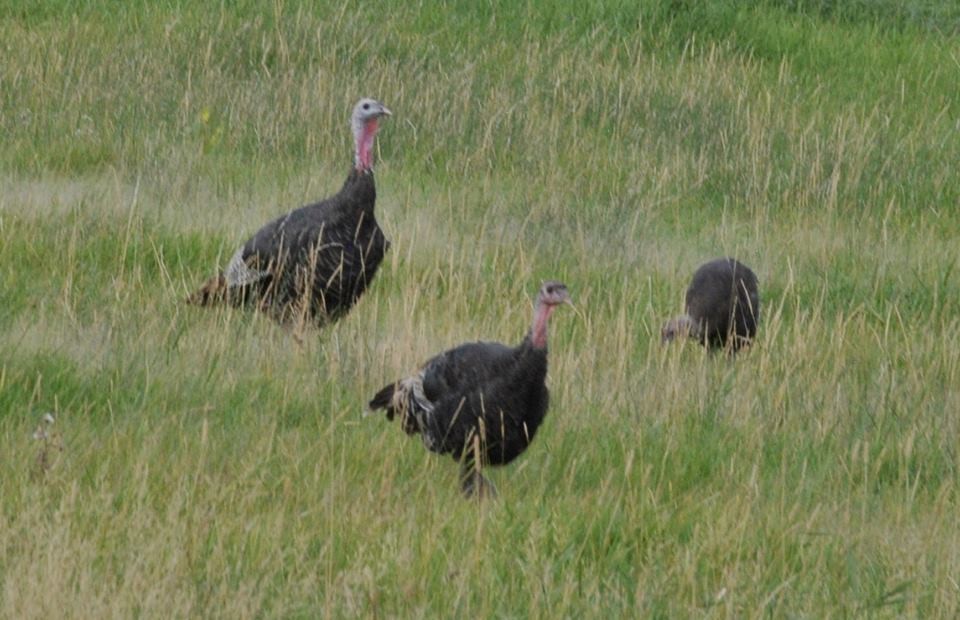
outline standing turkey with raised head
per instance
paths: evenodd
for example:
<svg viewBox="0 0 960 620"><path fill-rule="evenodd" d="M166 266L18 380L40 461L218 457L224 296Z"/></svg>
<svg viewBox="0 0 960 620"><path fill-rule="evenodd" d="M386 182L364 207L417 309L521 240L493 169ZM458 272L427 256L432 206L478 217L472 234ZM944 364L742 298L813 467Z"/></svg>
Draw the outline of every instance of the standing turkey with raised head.
<svg viewBox="0 0 960 620"><path fill-rule="evenodd" d="M224 272L210 279L188 299L189 303L204 306L226 303L236 306L251 304L268 311L279 320L310 318L318 324L344 316L362 294L374 276L389 245L375 218L374 211L376 193L372 164L372 150L380 119L392 113L377 100L363 98L354 107L351 122L355 143L355 165L338 193L322 201L299 208L266 224L236 251Z"/></svg>
<svg viewBox="0 0 960 620"><path fill-rule="evenodd" d="M547 326L549 317L559 305L571 302L566 285L555 281L547 281L542 285L536 301L532 327L521 343L514 347L488 342L467 343L437 355L428 361L414 374L382 388L369 403L371 410L384 409L389 420L398 415L403 430L410 435L419 434L425 446L432 452L450 455L461 462L461 486L466 496L481 496L495 492L492 485L479 472L484 465L505 465L524 452L533 439L548 409L549 395L545 382L547 370Z"/></svg>
<svg viewBox="0 0 960 620"><path fill-rule="evenodd" d="M662 329L662 342L671 341L678 337L690 337L710 348L727 348L734 352L752 343L756 335L760 314L760 302L757 277L751 269L733 258L718 258L704 264L697 269L686 293L686 313L667 322Z"/></svg>

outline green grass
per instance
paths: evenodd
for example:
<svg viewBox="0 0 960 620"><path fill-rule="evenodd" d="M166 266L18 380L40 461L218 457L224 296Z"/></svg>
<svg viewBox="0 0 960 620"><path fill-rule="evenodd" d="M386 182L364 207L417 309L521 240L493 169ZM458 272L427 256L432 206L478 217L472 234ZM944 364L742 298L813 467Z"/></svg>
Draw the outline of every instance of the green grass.
<svg viewBox="0 0 960 620"><path fill-rule="evenodd" d="M714 2L502 2L338 5L321 3L21 2L0 2L0 442L0 616L5 617L957 617L960 529L957 525L960 418L960 180L960 42L960 8L928 0ZM378 141L378 217L394 245L373 286L346 320L297 341L262 315L188 308L181 301L265 220L338 188L351 163L347 114L360 95L381 97L395 112ZM458 497L456 464L430 454L380 417L363 417L364 404L376 389L439 350L475 338L518 341L529 323L531 298L544 277L567 282L580 313L558 312L551 326L551 411L532 448L512 466L490 473L501 496L479 506ZM734 361L687 346L659 347L659 326L680 309L687 280L702 260L736 254L760 275L764 315L758 344ZM57 415L46 442L32 437L46 411Z"/></svg>

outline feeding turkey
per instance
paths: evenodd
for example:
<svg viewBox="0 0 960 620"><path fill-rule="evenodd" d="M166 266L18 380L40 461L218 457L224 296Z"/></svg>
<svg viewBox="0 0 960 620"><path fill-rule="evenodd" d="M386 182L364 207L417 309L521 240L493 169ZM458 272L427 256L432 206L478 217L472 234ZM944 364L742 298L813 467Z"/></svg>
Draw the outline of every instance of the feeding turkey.
<svg viewBox="0 0 960 620"><path fill-rule="evenodd" d="M449 455L461 462L461 487L465 495L478 497L494 493L494 486L480 474L483 466L508 464L525 451L534 438L548 409L549 395L545 382L547 370L547 327L550 316L559 305L571 303L566 285L555 281L546 281L540 288L535 305L532 326L520 344L514 347L492 342L466 343L431 358L416 373L382 388L369 403L371 410L384 409L389 420L398 417L402 429L409 435L419 435L428 451Z"/></svg>
<svg viewBox="0 0 960 620"><path fill-rule="evenodd" d="M680 337L689 337L711 348L728 348L734 352L752 343L756 335L760 314L760 301L757 277L751 269L733 258L718 258L704 264L696 270L686 293L686 313L669 321L662 328L662 342L668 342Z"/></svg>
<svg viewBox="0 0 960 620"><path fill-rule="evenodd" d="M372 164L374 143L381 118L392 115L388 108L374 99L363 98L354 106L351 122L355 145L355 163L341 189L332 197L294 210L266 224L236 251L223 272L205 282L202 287L188 298L189 303L202 306L225 304L234 306L251 305L269 312L280 321L309 318L319 324L345 315L371 282L389 245L375 218L376 192Z"/></svg>

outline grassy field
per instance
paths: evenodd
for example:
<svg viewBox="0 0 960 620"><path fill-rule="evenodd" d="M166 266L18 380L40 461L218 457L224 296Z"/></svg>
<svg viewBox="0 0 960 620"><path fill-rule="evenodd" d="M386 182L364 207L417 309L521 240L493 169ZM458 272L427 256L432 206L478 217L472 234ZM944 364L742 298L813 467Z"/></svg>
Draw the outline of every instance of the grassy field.
<svg viewBox="0 0 960 620"><path fill-rule="evenodd" d="M960 613L960 176L960 7L931 0L713 2L513 2L329 3L19 2L0 0L0 616L10 618L195 617L957 617ZM395 113L379 135L377 217L394 245L371 289L347 318L298 342L267 318L237 311L204 312L182 304L186 294L220 266L249 234L274 215L337 190L352 163L348 112L361 95L380 97ZM456 463L430 454L381 417L363 417L364 404L377 388L441 349L475 338L516 342L525 334L537 285L547 277L567 282L580 312L558 311L551 327L551 411L536 441L517 464L489 473L501 496L479 505L459 498ZM692 345L660 347L659 325L680 310L687 280L701 261L736 255L760 275L764 316L758 345L733 361ZM46 411L56 416L44 439L33 435Z"/></svg>

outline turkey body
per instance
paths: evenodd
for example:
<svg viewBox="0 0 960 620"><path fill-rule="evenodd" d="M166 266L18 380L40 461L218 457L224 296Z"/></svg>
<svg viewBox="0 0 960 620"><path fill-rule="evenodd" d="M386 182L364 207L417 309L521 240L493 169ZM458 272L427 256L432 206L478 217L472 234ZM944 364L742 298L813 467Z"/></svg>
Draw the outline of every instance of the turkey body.
<svg viewBox="0 0 960 620"><path fill-rule="evenodd" d="M254 303L286 319L301 311L315 321L335 320L345 314L363 293L373 278L390 245L373 215L376 195L373 173L353 170L339 192L326 200L299 208L266 224L243 245L230 262L223 275L228 297L233 304Z"/></svg>
<svg viewBox="0 0 960 620"><path fill-rule="evenodd" d="M733 258L719 258L705 263L696 270L686 293L686 312L695 326L691 335L706 346L717 348L729 346L735 351L749 344L756 335L760 314L760 302L757 277L750 268Z"/></svg>

